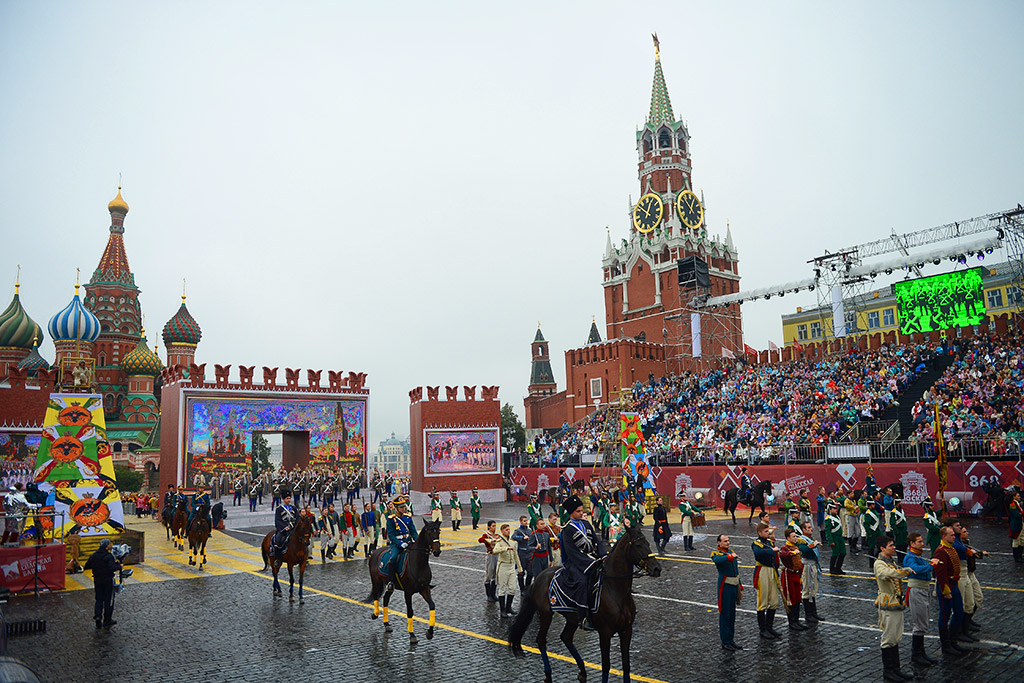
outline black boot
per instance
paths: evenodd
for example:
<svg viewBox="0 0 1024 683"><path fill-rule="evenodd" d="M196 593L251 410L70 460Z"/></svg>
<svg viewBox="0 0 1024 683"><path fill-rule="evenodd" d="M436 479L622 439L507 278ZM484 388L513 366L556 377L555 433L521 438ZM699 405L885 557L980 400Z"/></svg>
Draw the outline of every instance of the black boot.
<svg viewBox="0 0 1024 683"><path fill-rule="evenodd" d="M507 611L506 602L506 596L498 596L499 614L500 618L507 618L509 615Z"/></svg>
<svg viewBox="0 0 1024 683"><path fill-rule="evenodd" d="M817 622L823 622L827 621L818 613L817 607L816 598L810 599L810 605L813 611L814 620Z"/></svg>
<svg viewBox="0 0 1024 683"><path fill-rule="evenodd" d="M905 680L912 680L915 678L914 674L907 672L903 672L901 668L899 650L899 646L897 645L890 648L893 653L891 656L894 669L894 673L900 676Z"/></svg>
<svg viewBox="0 0 1024 683"><path fill-rule="evenodd" d="M803 599L803 604L806 617L805 620L807 624L815 624L819 622L814 611L813 604L811 599Z"/></svg>
<svg viewBox="0 0 1024 683"><path fill-rule="evenodd" d="M967 632L966 627L968 616L964 615L964 620L959 626L950 626L950 633L954 642L978 642L979 639Z"/></svg>
<svg viewBox="0 0 1024 683"><path fill-rule="evenodd" d="M924 634L914 634L912 637L912 663L922 666L930 666L938 661L930 658L925 651Z"/></svg>
<svg viewBox="0 0 1024 683"><path fill-rule="evenodd" d="M857 554L857 550L855 546L854 539L851 537L847 537L847 542L849 554Z"/></svg>
<svg viewBox="0 0 1024 683"><path fill-rule="evenodd" d="M914 676L909 676L900 671L898 650L897 646L896 647L882 648L882 652L884 675L884 681L899 682L912 679Z"/></svg>
<svg viewBox="0 0 1024 683"><path fill-rule="evenodd" d="M821 545L825 545L826 543L825 532L822 528L820 531L820 539Z"/></svg>
<svg viewBox="0 0 1024 683"><path fill-rule="evenodd" d="M980 631L982 627L974 621L974 617L976 613L976 610L965 616L965 621L966 631L971 632Z"/></svg>
<svg viewBox="0 0 1024 683"><path fill-rule="evenodd" d="M1016 563L1024 563L1024 547L1014 547L1012 549L1014 561Z"/></svg>
<svg viewBox="0 0 1024 683"><path fill-rule="evenodd" d="M842 568L845 560L846 555L839 555L837 559L835 574L840 575L846 575Z"/></svg>
<svg viewBox="0 0 1024 683"><path fill-rule="evenodd" d="M510 594L506 596L506 612L510 617L514 616L518 613L513 610L513 605L514 595Z"/></svg>
<svg viewBox="0 0 1024 683"><path fill-rule="evenodd" d="M326 549L322 548L321 549L322 564L326 564L327 559L326 554Z"/></svg>
<svg viewBox="0 0 1024 683"><path fill-rule="evenodd" d="M762 638L771 640L776 637L767 631L766 624L766 618L767 616L766 611L757 611L757 617L759 628L759 633Z"/></svg>
<svg viewBox="0 0 1024 683"><path fill-rule="evenodd" d="M451 524L452 530L455 531L457 530L457 526L455 521L452 521Z"/></svg>
<svg viewBox="0 0 1024 683"><path fill-rule="evenodd" d="M792 605L788 609L787 614L790 630L803 631L807 630L807 626L799 622L800 612L800 604L799 603Z"/></svg>
<svg viewBox="0 0 1024 683"><path fill-rule="evenodd" d="M768 609L766 615L766 630L770 633L776 638L781 638L782 634L774 629L774 622L776 614L776 609Z"/></svg>
<svg viewBox="0 0 1024 683"><path fill-rule="evenodd" d="M496 582L489 582L486 584L487 590L488 602L500 602L496 594Z"/></svg>

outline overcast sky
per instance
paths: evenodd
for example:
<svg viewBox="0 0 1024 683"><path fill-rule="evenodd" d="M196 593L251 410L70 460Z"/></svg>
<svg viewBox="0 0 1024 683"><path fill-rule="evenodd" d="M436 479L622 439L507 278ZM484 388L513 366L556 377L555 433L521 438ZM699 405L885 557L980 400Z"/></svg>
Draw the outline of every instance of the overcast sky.
<svg viewBox="0 0 1024 683"><path fill-rule="evenodd" d="M10 292L20 262L23 303L42 327L72 296L76 266L87 281L103 250L119 173L128 205L125 240L151 339L178 307L182 277L188 280L188 307L203 329L199 362L366 371L371 392L369 443L408 432L408 389L425 384L495 384L520 413L529 378L531 342L539 320L551 344L555 377L564 388L563 350L584 344L592 316L604 319L600 268L607 225L616 241L629 234L628 200L638 195L635 132L648 113L654 62L650 33L658 31L671 104L690 129L694 186L705 193L709 233L723 233L730 220L745 290L811 276L805 261L827 250L1008 208L1024 201L1024 42L1024 4L1017 2L951 3L624 3L620 2L158 3L35 3L0 1L0 280ZM782 341L780 315L816 301L808 294L743 306L746 342L758 348ZM54 359L49 338L41 351Z"/></svg>

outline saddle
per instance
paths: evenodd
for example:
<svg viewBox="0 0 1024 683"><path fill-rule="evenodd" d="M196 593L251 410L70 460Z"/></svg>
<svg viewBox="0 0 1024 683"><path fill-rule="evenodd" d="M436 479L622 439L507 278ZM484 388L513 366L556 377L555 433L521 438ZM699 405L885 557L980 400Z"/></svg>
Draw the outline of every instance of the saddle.
<svg viewBox="0 0 1024 683"><path fill-rule="evenodd" d="M409 557L409 553L402 553L399 557L393 568L389 569L390 560L388 552L381 553L376 569L379 576L385 581L395 583L398 577L403 575L407 567Z"/></svg>

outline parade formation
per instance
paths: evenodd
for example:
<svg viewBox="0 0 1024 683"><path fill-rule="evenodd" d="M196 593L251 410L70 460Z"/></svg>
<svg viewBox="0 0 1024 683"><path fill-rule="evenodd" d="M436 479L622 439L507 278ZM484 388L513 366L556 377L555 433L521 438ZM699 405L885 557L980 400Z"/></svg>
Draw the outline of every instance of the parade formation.
<svg viewBox="0 0 1024 683"><path fill-rule="evenodd" d="M47 254L31 266L75 291L44 329L30 318L21 298L21 264L3 264L15 273L13 300L0 314L0 478L3 519L0 565L0 680L281 681L301 676L352 681L719 681L1021 681L1024 662L1024 205L845 247L832 245L778 285L746 284L817 241L794 239L768 210L757 218L774 241L761 240L723 209L753 214L721 178L746 179L745 164L708 165L709 199L695 177L690 125L670 97L656 32L647 112L630 136L638 181L615 227L608 218L593 284L603 290L584 345L564 347L564 386L552 367L552 344L530 320L529 384L509 403L503 347L484 336L510 286L500 273L507 262L534 295L509 313L576 315L582 301L531 243L528 263L498 219L492 237L465 222L470 195L514 196L502 209L517 221L532 198L485 167L475 150L530 122L498 115L532 93L509 68L551 56L544 20L517 27L493 16L483 40L503 47L468 59L461 35L434 6L385 51L345 53L377 27L352 7L351 30L324 22L332 50L293 68L289 55L317 45L317 26L283 21L260 32L259 66L218 50L237 35L183 39L167 25L173 52L157 61L143 44L127 46L138 63L118 64L119 118L144 96L137 70L176 99L201 101L195 117L253 165L254 178L271 171L262 137L296 149L322 146L329 164L300 156L302 172L356 161L381 197L371 225L384 248L369 256L352 183L339 184L331 211L348 243L311 241L299 231L325 219L307 212L324 185L304 180L302 202L281 186L255 211L241 212L242 239L228 223L203 237L238 248L240 259L175 239L127 230L148 263L200 270L201 296L217 300L212 325L244 317L256 330L228 329L234 360L198 354L202 333L185 300L150 344L126 245L127 196L143 195L149 212L160 191L117 183L103 255L87 282L77 267L82 241L67 234L21 251ZM802 155L820 179L831 178L791 136L755 79L771 80L759 64L754 77L725 79L771 126L733 131L728 96L687 75L685 107L718 106L723 125L708 138L752 149L754 137L778 137L771 164ZM848 68L828 45L796 43L791 61L814 62L813 95L800 109L810 146L828 148L842 121L824 95ZM742 308L788 295L818 300L782 315L783 342L760 349ZM540 218L543 232L592 197L588 150L570 148L556 160L576 204ZM170 64L192 58L191 44L207 45L193 71L230 72L229 98L198 90ZM252 273L266 290L285 282L291 300L254 316L239 293ZM53 103L29 90L11 96L13 132L24 100L54 129L53 110L90 110L86 100ZM209 183L223 183L233 167L200 130L184 128L190 154L209 153ZM434 183L453 183L459 199L410 211L395 198ZM679 51L729 69L728 55L709 48L694 12ZM436 59L455 53L460 84L441 125L429 108L448 87ZM387 75L376 64L410 36L428 35L421 54ZM394 403L409 419L372 455L370 431L393 419ZM629 62L603 35L602 88ZM807 235L847 240L833 205ZM602 140L590 117L573 113L569 142ZM43 89L54 67L22 63L20 41L8 56ZM211 124L231 97L249 109L225 131ZM383 166L374 167L352 150L360 137L377 139ZM412 114L389 98L402 83L422 88ZM263 233L261 213L285 204L289 223ZM288 86L246 83L244 73L287 72ZM399 182L411 159L432 163L434 176ZM383 313L403 319L403 335L381 336ZM326 95L332 77L344 99L304 100L302 87ZM781 46L749 58L783 69ZM261 343L298 357L252 360ZM897 65L869 61L856 67L879 78ZM943 51L964 57L955 44L989 45L959 37L942 40ZM513 85L509 101L486 100L498 83ZM31 10L10 11L13 26L27 32ZM803 182L807 215L823 189ZM404 628L395 628L395 593L404 598ZM326 357L346 371L296 365ZM210 204L196 199L196 222L207 226ZM262 264L247 256L248 239L265 248ZM741 287L739 236L760 247L745 252ZM276 115L289 122L289 138L275 137ZM902 77L925 93L924 71ZM387 365L366 349L390 344ZM389 268L414 251L416 269ZM891 79L861 97L905 86ZM152 115L146 138L168 122ZM127 37L128 21L105 32ZM297 108L282 115L273 99ZM325 348L302 349L311 336Z"/></svg>

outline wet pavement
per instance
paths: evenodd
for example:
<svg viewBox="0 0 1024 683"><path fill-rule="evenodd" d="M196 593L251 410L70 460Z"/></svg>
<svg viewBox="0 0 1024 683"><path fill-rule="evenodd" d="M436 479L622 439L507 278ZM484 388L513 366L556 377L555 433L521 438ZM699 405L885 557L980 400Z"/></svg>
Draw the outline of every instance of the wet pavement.
<svg viewBox="0 0 1024 683"><path fill-rule="evenodd" d="M147 558L116 602L117 625L108 631L93 628L91 589L13 598L4 609L8 620L42 618L48 621L47 633L10 639L10 654L28 663L44 681L276 681L298 677L362 681L542 681L541 657L529 649L526 658L513 660L505 643L509 620L499 618L497 604L486 603L482 583L485 558L467 514L460 533L444 530L442 556L431 559L438 626L434 639L426 640L426 603L414 598L419 644L409 645L401 596L392 601L395 632L386 635L365 601L370 589L368 568L360 550L355 561L315 563L306 571L306 603L291 602L272 596L269 572L263 572L258 548L265 526L214 533L206 572L195 571L155 525L147 526ZM751 585L753 526L719 519L713 513L705 534L697 534L695 552L682 551L682 537L675 535L662 559L662 576L636 579L634 590L638 611L631 651L633 681L682 681L833 680L845 682L882 680L874 581L865 555L847 557L846 576L823 576L819 610L826 621L805 632L789 632L783 614L775 622L784 637L769 642L758 638L753 591L748 590L737 616L737 642L746 649L732 654L721 649L717 632L716 573L709 559L716 533L729 533L741 559L741 580ZM1012 563L1004 524L972 523L973 545L996 552L977 568L986 601L976 620L985 627L967 657L944 661L933 626L926 647L941 663L916 672L920 681L1019 681L1024 674L1024 567ZM556 636L549 637L554 680L576 681L576 670ZM575 640L588 665L589 680L600 680L600 654L596 634L578 633ZM521 505L485 505L485 518L511 522L526 509ZM909 629L900 647L905 671L911 669ZM612 669L620 668L618 644L613 640ZM535 624L523 641L528 647L535 640Z"/></svg>

